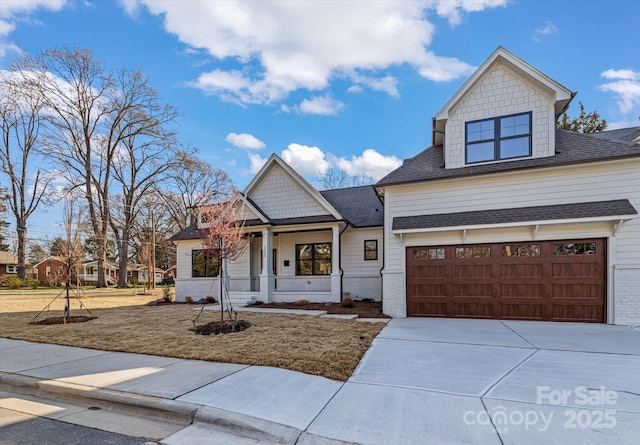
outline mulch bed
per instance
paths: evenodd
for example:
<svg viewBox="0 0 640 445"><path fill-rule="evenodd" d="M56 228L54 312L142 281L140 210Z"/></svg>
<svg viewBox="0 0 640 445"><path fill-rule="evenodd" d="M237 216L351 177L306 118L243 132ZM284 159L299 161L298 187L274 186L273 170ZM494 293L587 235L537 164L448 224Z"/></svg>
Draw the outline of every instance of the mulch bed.
<svg viewBox="0 0 640 445"><path fill-rule="evenodd" d="M226 321L222 322L218 321L214 322L210 322L206 324L198 326L194 329L190 329L197 334L204 335L211 335L226 334L244 331L251 326L251 323L243 320L239 320L237 321Z"/></svg>
<svg viewBox="0 0 640 445"><path fill-rule="evenodd" d="M327 311L328 314L356 314L361 318L391 318L382 313L382 302L375 302L361 301L355 300L353 309L344 307L339 303L311 303L304 305L300 305L295 302L279 303L266 303L254 306L261 308L299 309L306 310L320 310Z"/></svg>
<svg viewBox="0 0 640 445"><path fill-rule="evenodd" d="M51 317L37 321L31 323L31 324L44 325L66 324L69 323L80 323L89 321L94 319L98 317L80 316L74 316L68 317L65 322L65 319L62 315L59 317Z"/></svg>

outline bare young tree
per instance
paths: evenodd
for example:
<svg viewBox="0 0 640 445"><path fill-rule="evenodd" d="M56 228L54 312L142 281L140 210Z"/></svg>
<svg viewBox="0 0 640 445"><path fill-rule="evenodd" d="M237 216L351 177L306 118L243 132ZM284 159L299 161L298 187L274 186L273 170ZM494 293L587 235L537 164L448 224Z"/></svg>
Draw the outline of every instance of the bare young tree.
<svg viewBox="0 0 640 445"><path fill-rule="evenodd" d="M224 322L224 300L225 290L223 282L224 278L224 269L226 262L238 259L245 251L249 245L245 236L244 220L239 218L239 207L242 201L238 200L238 194L234 193L229 200L208 205L200 208L200 216L203 225L200 230L202 246L205 254L213 258L218 264L220 292L219 296L221 307L221 322Z"/></svg>
<svg viewBox="0 0 640 445"><path fill-rule="evenodd" d="M78 281L80 265L82 260L83 246L81 238L82 216L82 208L78 205L73 197L70 196L65 200L63 210L64 248L61 257L65 261L66 269L63 276L66 288L66 301L64 313L64 317L68 319L70 315L70 291L71 283Z"/></svg>
<svg viewBox="0 0 640 445"><path fill-rule="evenodd" d="M2 145L0 149L0 170L8 179L10 192L7 197L8 206L15 220L17 239L18 278L25 279L25 273L27 237L27 221L40 204L46 203L52 177L40 168L31 172L35 160L42 168L44 160L41 156L36 160L41 143L40 129L43 122L42 110L43 102L40 96L25 94L26 89L24 83L10 72L5 72L0 75L0 125L2 133Z"/></svg>

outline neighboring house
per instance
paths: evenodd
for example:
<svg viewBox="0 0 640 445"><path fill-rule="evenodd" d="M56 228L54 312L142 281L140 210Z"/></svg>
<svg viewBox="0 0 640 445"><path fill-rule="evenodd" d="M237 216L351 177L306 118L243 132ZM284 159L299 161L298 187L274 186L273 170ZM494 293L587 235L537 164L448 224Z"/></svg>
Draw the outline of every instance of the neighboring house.
<svg viewBox="0 0 640 445"><path fill-rule="evenodd" d="M163 278L165 279L172 278L172 279L176 277L177 273L177 267L178 266L174 265L172 266L164 272L164 274Z"/></svg>
<svg viewBox="0 0 640 445"><path fill-rule="evenodd" d="M141 264L132 264L127 266L127 282L130 283L134 282L139 283L148 283L148 266ZM163 280L165 273L162 269L156 268L154 272L155 278L155 283L159 283Z"/></svg>
<svg viewBox="0 0 640 445"><path fill-rule="evenodd" d="M56 256L49 256L35 265L38 280L42 283L55 286L59 285L63 282L66 275L67 264L64 258Z"/></svg>
<svg viewBox="0 0 640 445"><path fill-rule="evenodd" d="M12 276L17 276L17 266L18 264L17 257L8 252L4 251L0 251L0 283L4 281L7 277Z"/></svg>
<svg viewBox="0 0 640 445"><path fill-rule="evenodd" d="M303 299L319 302L340 302L344 293L356 298L371 298L379 300L381 296L382 242L383 207L372 186L357 187L339 190L319 191L314 188L278 156L272 155L243 192L241 212L250 245L239 259L229 263L226 269L225 285L234 304L244 304L248 301L281 302ZM218 262L204 253L197 222L170 238L177 246L176 301L183 301L187 295L197 299L211 295L219 298Z"/></svg>
<svg viewBox="0 0 640 445"><path fill-rule="evenodd" d="M640 324L640 217L640 161L639 128L616 130L591 136L556 129L556 121L575 94L501 47L488 58L433 119L433 145L409 160L375 185L385 200L385 267L383 271L383 312L395 317L420 316L598 322Z"/></svg>
<svg viewBox="0 0 640 445"><path fill-rule="evenodd" d="M94 260L82 264L79 277L80 281L83 285L95 285L98 281L98 260ZM119 267L117 263L110 261L105 261L105 270L106 280L108 285L114 285L118 283Z"/></svg>

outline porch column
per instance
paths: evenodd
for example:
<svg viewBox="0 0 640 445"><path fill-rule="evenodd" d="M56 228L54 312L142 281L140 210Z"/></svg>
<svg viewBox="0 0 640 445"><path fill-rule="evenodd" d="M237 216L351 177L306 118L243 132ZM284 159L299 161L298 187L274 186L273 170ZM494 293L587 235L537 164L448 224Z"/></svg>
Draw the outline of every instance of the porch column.
<svg viewBox="0 0 640 445"><path fill-rule="evenodd" d="M260 273L260 295L263 302L270 302L275 288L275 278L273 274L273 236L270 228L266 228L262 230L262 269Z"/></svg>
<svg viewBox="0 0 640 445"><path fill-rule="evenodd" d="M332 262L331 285L331 291L332 301L338 302L341 301L341 280L340 261L339 261L341 253L340 238L340 227L337 223L332 229L333 238L332 241Z"/></svg>

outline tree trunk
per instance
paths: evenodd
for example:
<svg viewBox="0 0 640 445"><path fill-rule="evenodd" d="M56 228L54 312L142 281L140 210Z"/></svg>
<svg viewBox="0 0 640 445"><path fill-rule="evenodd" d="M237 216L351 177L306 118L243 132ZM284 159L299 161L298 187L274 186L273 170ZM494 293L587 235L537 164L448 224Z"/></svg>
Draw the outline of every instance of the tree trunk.
<svg viewBox="0 0 640 445"><path fill-rule="evenodd" d="M126 230L123 230L123 233L121 239L117 241L118 249L119 265L119 269L118 288L124 288L128 287L127 276L127 258L127 254L128 236L125 237Z"/></svg>
<svg viewBox="0 0 640 445"><path fill-rule="evenodd" d="M18 240L18 246L17 250L18 264L17 268L18 276L21 280L25 278L25 264L26 238L27 232L26 225L23 219L19 219L17 228Z"/></svg>

